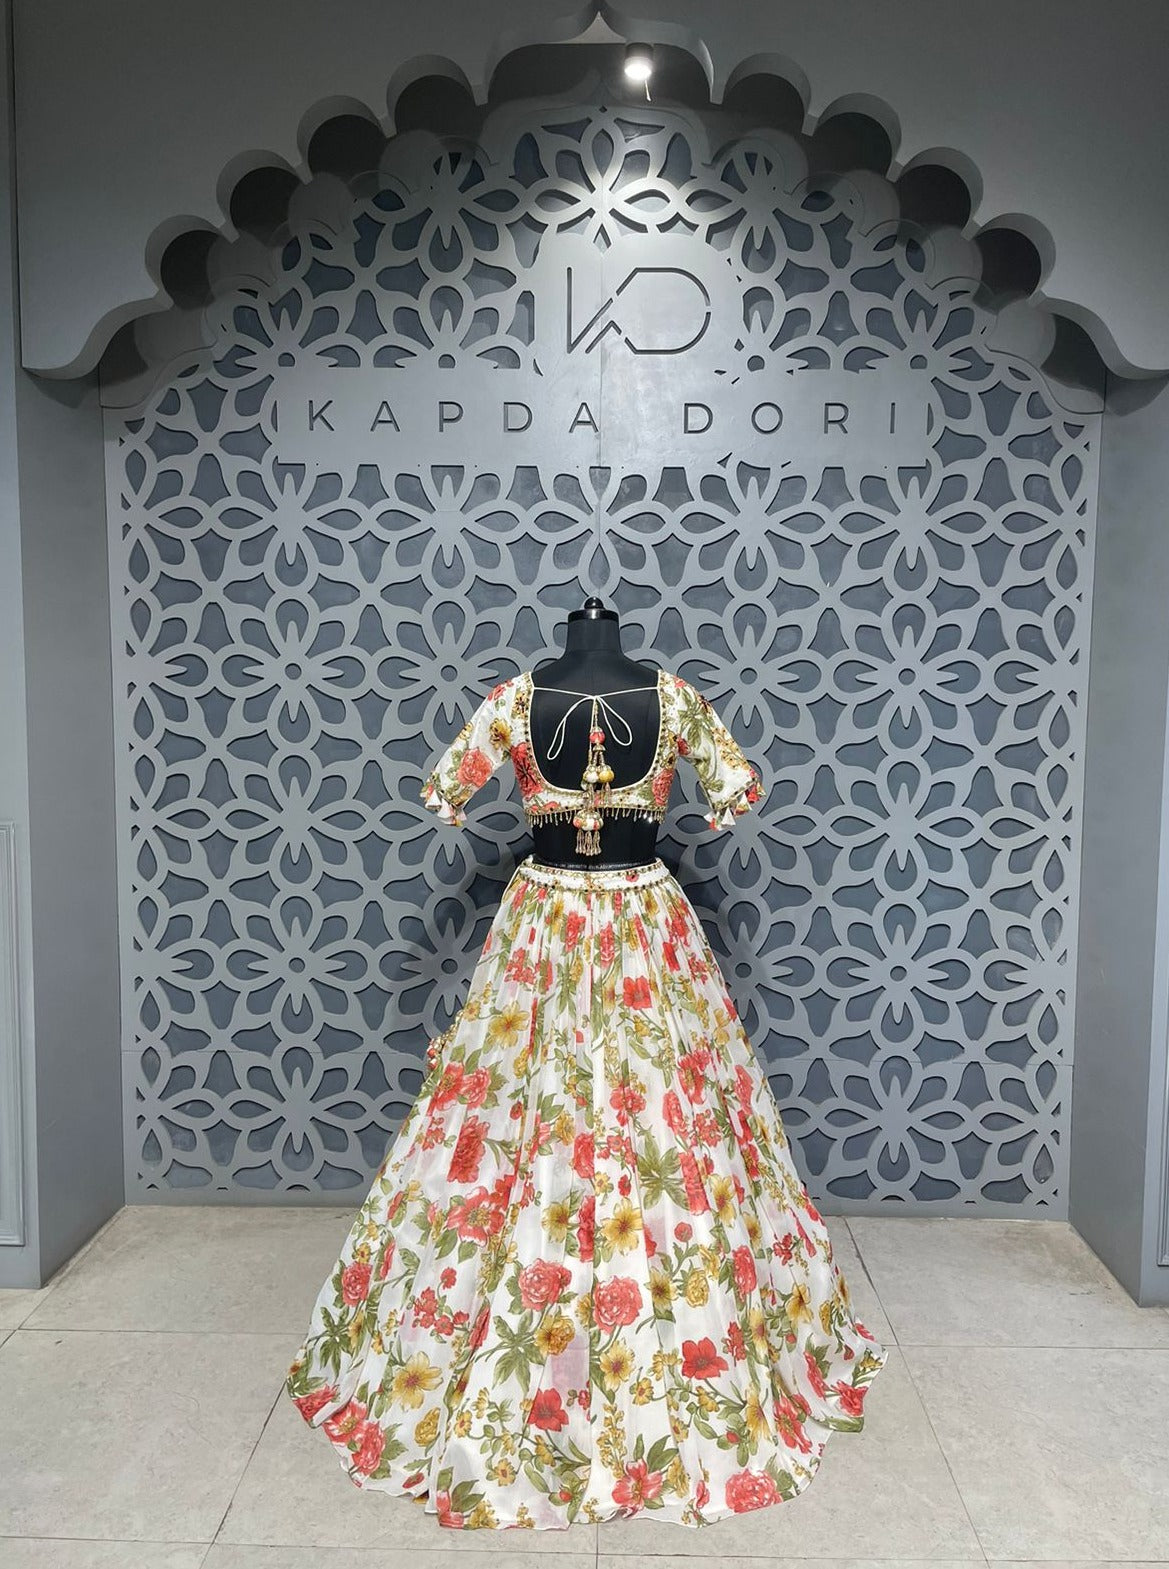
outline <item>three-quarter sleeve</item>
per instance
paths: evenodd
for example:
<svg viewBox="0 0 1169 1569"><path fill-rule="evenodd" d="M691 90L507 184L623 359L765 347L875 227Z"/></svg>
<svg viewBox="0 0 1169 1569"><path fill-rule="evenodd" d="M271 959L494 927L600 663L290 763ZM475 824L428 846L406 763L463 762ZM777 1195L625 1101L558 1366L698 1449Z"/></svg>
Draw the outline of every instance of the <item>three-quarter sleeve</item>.
<svg viewBox="0 0 1169 1569"><path fill-rule="evenodd" d="M678 751L694 768L710 808L706 820L711 830L729 827L767 795L760 774L746 756L707 698L688 683L679 679L677 695L678 711Z"/></svg>
<svg viewBox="0 0 1169 1569"><path fill-rule="evenodd" d="M461 730L435 761L419 792L424 806L436 812L442 820L461 827L466 821L464 808L469 800L491 777L511 751L511 735L508 697L513 683L506 681L494 686Z"/></svg>

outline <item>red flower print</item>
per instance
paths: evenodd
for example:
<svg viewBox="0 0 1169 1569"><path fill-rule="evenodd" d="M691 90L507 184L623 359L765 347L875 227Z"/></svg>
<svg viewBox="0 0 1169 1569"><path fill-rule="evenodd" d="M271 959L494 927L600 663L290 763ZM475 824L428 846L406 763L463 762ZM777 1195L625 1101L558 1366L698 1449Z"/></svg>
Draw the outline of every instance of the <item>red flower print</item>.
<svg viewBox="0 0 1169 1569"><path fill-rule="evenodd" d="M447 1490L436 1491L435 1498L438 1525L442 1526L461 1529L464 1523L464 1512L453 1511L451 1507L451 1493Z"/></svg>
<svg viewBox="0 0 1169 1569"><path fill-rule="evenodd" d="M691 1102L698 1103L705 1099L706 1087L704 1075L710 1060L710 1052L703 1048L678 1057L678 1078L684 1093Z"/></svg>
<svg viewBox="0 0 1169 1569"><path fill-rule="evenodd" d="M598 945L600 962L604 967L612 963L615 952L615 941L612 923L608 923L600 930Z"/></svg>
<svg viewBox="0 0 1169 1569"><path fill-rule="evenodd" d="M746 1296L757 1287L757 1273L755 1260L751 1250L746 1244L734 1249L733 1258L734 1279L742 1296Z"/></svg>
<svg viewBox="0 0 1169 1569"><path fill-rule="evenodd" d="M655 1235L647 1228L643 1228L647 1258L652 1259L660 1250Z"/></svg>
<svg viewBox="0 0 1169 1569"><path fill-rule="evenodd" d="M610 1096L610 1103L617 1112L617 1120L623 1126L630 1116L635 1116L645 1108L646 1103L644 1095L631 1085L623 1084L613 1089Z"/></svg>
<svg viewBox="0 0 1169 1569"><path fill-rule="evenodd" d="M665 806L669 798L675 770L671 767L664 767L654 775L651 784L652 794L654 802L657 806Z"/></svg>
<svg viewBox="0 0 1169 1569"><path fill-rule="evenodd" d="M633 1512L644 1507L646 1500L657 1497L663 1486L662 1472L650 1472L644 1459L627 1464L624 1476L617 1482L612 1491L613 1500Z"/></svg>
<svg viewBox="0 0 1169 1569"><path fill-rule="evenodd" d="M511 749L511 757L521 795L525 800L538 792L540 788L540 780L535 770L531 752L526 742L520 742Z"/></svg>
<svg viewBox="0 0 1169 1569"><path fill-rule="evenodd" d="M577 1176L584 1180L591 1180L595 1171L593 1134L583 1131L575 1136L572 1166Z"/></svg>
<svg viewBox="0 0 1169 1569"><path fill-rule="evenodd" d="M482 1344L488 1329L490 1317L490 1310L488 1305L484 1304L477 1319L474 1327L470 1336L469 1344L471 1349L476 1349Z"/></svg>
<svg viewBox="0 0 1169 1569"><path fill-rule="evenodd" d="M811 1442L804 1430L804 1423L809 1412L807 1402L801 1397L789 1398L785 1396L777 1396L773 1403L773 1412L778 1430L789 1448L797 1449L804 1453L810 1452Z"/></svg>
<svg viewBox="0 0 1169 1569"><path fill-rule="evenodd" d="M310 1421L322 1409L336 1398L337 1391L335 1386L327 1385L320 1389L307 1395L295 1398L295 1403L306 1421Z"/></svg>
<svg viewBox="0 0 1169 1569"><path fill-rule="evenodd" d="M691 1238L693 1234L693 1229L689 1222L684 1221L680 1221L675 1225L674 1232L676 1239L684 1243L688 1242Z"/></svg>
<svg viewBox="0 0 1169 1569"><path fill-rule="evenodd" d="M746 1354L746 1344L741 1325L733 1320L728 1326L727 1337L727 1349L732 1358L737 1361L745 1360Z"/></svg>
<svg viewBox="0 0 1169 1569"><path fill-rule="evenodd" d="M662 944L663 954L668 968L672 971L679 971L680 965L677 956L675 945L673 941L665 940Z"/></svg>
<svg viewBox="0 0 1169 1569"><path fill-rule="evenodd" d="M862 1415L864 1399L867 1393L868 1386L854 1386L839 1381L833 1388L840 1398L840 1405L845 1414L852 1416Z"/></svg>
<svg viewBox="0 0 1169 1569"><path fill-rule="evenodd" d="M690 1151L682 1149L678 1152L681 1171L689 1210L692 1214L705 1213L710 1207L694 1155Z"/></svg>
<svg viewBox="0 0 1169 1569"><path fill-rule="evenodd" d="M367 1416L367 1407L359 1401L351 1401L322 1425L329 1438L335 1441L344 1441L361 1427Z"/></svg>
<svg viewBox="0 0 1169 1569"><path fill-rule="evenodd" d="M488 1122L471 1116L466 1121L460 1131L451 1159L447 1175L449 1181L457 1183L470 1183L478 1179L480 1165L485 1151Z"/></svg>
<svg viewBox="0 0 1169 1569"><path fill-rule="evenodd" d="M458 1099L461 1089L464 1073L463 1065L460 1061L446 1065L439 1082L431 1097L431 1107L445 1107Z"/></svg>
<svg viewBox="0 0 1169 1569"><path fill-rule="evenodd" d="M573 912L567 916L564 929L564 944L569 949L573 949L580 938L586 924L583 916Z"/></svg>
<svg viewBox="0 0 1169 1569"><path fill-rule="evenodd" d="M595 1194L588 1194L582 1202L579 1210L578 1233L580 1258L582 1262L590 1262L593 1258L595 1203Z"/></svg>
<svg viewBox="0 0 1169 1569"><path fill-rule="evenodd" d="M569 1417L563 1406L560 1392L555 1389L546 1389L538 1392L531 1402L527 1419L529 1424L547 1431L558 1431L568 1425Z"/></svg>
<svg viewBox="0 0 1169 1569"><path fill-rule="evenodd" d="M695 1500L696 1504L699 1509L703 1508L710 1498L710 1491L704 1479L700 1478L698 1481L695 1492Z"/></svg>
<svg viewBox="0 0 1169 1569"><path fill-rule="evenodd" d="M701 1147L708 1147L718 1142L720 1135L720 1131L717 1117L712 1110L708 1109L696 1114L694 1120L695 1142Z"/></svg>
<svg viewBox="0 0 1169 1569"><path fill-rule="evenodd" d="M663 1098L663 1113L666 1123L675 1134L681 1135L685 1127L685 1117L678 1097L675 1091L670 1089Z"/></svg>
<svg viewBox="0 0 1169 1569"><path fill-rule="evenodd" d="M825 1394L827 1386L816 1358L810 1351L805 1351L806 1368L808 1379L817 1397L821 1397Z"/></svg>
<svg viewBox="0 0 1169 1569"><path fill-rule="evenodd" d="M682 1344L683 1357L681 1371L683 1376L689 1378L715 1378L720 1372L727 1371L729 1364L719 1354L712 1339L708 1337L696 1341L685 1339Z"/></svg>
<svg viewBox="0 0 1169 1569"><path fill-rule="evenodd" d="M367 1422L361 1431L359 1448L353 1458L353 1466L356 1471L364 1475L368 1475L375 1471L380 1461L385 1443L385 1433L376 1422Z"/></svg>
<svg viewBox="0 0 1169 1569"><path fill-rule="evenodd" d="M625 1005L630 1008L637 1009L650 1007L652 1003L650 984L648 978L644 976L624 978L623 988Z"/></svg>
<svg viewBox="0 0 1169 1569"><path fill-rule="evenodd" d="M806 1209L810 1220L815 1223L821 1222L821 1213L815 1208L814 1204L809 1201L807 1204Z"/></svg>
<svg viewBox="0 0 1169 1569"><path fill-rule="evenodd" d="M738 1096L741 1105L746 1108L750 1106L753 1094L753 1083L748 1070L740 1063L735 1068L735 1077Z"/></svg>
<svg viewBox="0 0 1169 1569"><path fill-rule="evenodd" d="M489 779L493 771L493 765L489 757L478 748L468 748L459 765L456 776L460 782L477 789Z"/></svg>
<svg viewBox="0 0 1169 1569"><path fill-rule="evenodd" d="M726 1502L734 1512L746 1512L773 1504L780 1498L776 1482L768 1473L745 1470L731 1476L726 1482L725 1493Z"/></svg>
<svg viewBox="0 0 1169 1569"><path fill-rule="evenodd" d="M571 1279L571 1271L563 1265L544 1260L537 1260L522 1271L519 1277L520 1296L524 1306L530 1310L540 1311L556 1302Z"/></svg>
<svg viewBox="0 0 1169 1569"><path fill-rule="evenodd" d="M460 1095L470 1107L477 1108L483 1105L490 1087L490 1073L487 1068L481 1067L464 1076L460 1088Z"/></svg>
<svg viewBox="0 0 1169 1569"><path fill-rule="evenodd" d="M628 1172L623 1172L618 1181L618 1190L622 1197L628 1197L631 1191L632 1183Z"/></svg>
<svg viewBox="0 0 1169 1569"><path fill-rule="evenodd" d="M618 1277L595 1286L593 1298L595 1319L602 1332L608 1334L620 1327L634 1323L640 1314L642 1306L642 1294L638 1284L632 1277Z"/></svg>
<svg viewBox="0 0 1169 1569"><path fill-rule="evenodd" d="M368 1295L372 1271L369 1263L353 1262L344 1269L342 1277L342 1300L348 1305L355 1305L365 1300Z"/></svg>
<svg viewBox="0 0 1169 1569"><path fill-rule="evenodd" d="M456 1270L448 1267L441 1272L440 1279L440 1283L446 1291L456 1284L457 1276Z"/></svg>
<svg viewBox="0 0 1169 1569"><path fill-rule="evenodd" d="M378 1278L383 1279L388 1275L396 1250L396 1239L391 1235L386 1241L378 1270Z"/></svg>
<svg viewBox="0 0 1169 1569"><path fill-rule="evenodd" d="M498 1203L484 1186L479 1186L463 1198L453 1200L446 1222L455 1229L461 1238L484 1242L501 1229L506 1213L505 1208Z"/></svg>
<svg viewBox="0 0 1169 1569"><path fill-rule="evenodd" d="M436 1294L433 1287L426 1287L419 1296L414 1306L413 1323L420 1327L433 1327L435 1323L435 1318L438 1305Z"/></svg>

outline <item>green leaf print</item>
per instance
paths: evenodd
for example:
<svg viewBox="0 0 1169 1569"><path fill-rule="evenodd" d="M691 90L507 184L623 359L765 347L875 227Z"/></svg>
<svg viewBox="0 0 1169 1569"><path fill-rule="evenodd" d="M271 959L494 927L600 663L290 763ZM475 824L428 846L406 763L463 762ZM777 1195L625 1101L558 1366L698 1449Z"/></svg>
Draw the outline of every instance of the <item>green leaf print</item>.
<svg viewBox="0 0 1169 1569"><path fill-rule="evenodd" d="M642 1142L638 1152L638 1178L642 1193L642 1205L657 1204L665 1194L684 1212L688 1207L679 1159L676 1150L662 1151L650 1129L642 1131Z"/></svg>

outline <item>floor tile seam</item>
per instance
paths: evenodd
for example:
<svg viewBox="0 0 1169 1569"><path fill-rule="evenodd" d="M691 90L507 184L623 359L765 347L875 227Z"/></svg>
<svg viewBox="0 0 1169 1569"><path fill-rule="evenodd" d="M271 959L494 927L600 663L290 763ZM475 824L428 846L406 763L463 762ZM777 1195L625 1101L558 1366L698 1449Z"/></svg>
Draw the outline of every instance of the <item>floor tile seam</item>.
<svg viewBox="0 0 1169 1569"><path fill-rule="evenodd" d="M286 1375L282 1375L280 1386L276 1391L269 1409L260 1425L253 1443L243 1464L240 1468L229 1498L219 1521L208 1545L208 1550L219 1542L220 1534L229 1515L244 1478L254 1458L260 1443L281 1401L285 1391L284 1379Z"/></svg>
<svg viewBox="0 0 1169 1569"><path fill-rule="evenodd" d="M902 1354L902 1361L906 1369L912 1387L934 1442L942 1458L953 1487L969 1525L979 1552L984 1562L990 1564L985 1544L971 1513L969 1506L953 1469L948 1452L942 1442L923 1394L919 1386L909 1359Z"/></svg>

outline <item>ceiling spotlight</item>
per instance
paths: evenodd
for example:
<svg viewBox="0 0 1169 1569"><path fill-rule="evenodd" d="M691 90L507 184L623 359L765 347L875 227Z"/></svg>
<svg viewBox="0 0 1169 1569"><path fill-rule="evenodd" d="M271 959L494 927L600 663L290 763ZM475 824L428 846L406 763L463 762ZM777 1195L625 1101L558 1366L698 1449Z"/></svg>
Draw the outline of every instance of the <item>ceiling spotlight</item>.
<svg viewBox="0 0 1169 1569"><path fill-rule="evenodd" d="M624 73L629 80L638 83L647 83L652 75L654 65L652 45L643 43L631 43L626 46L624 61Z"/></svg>

